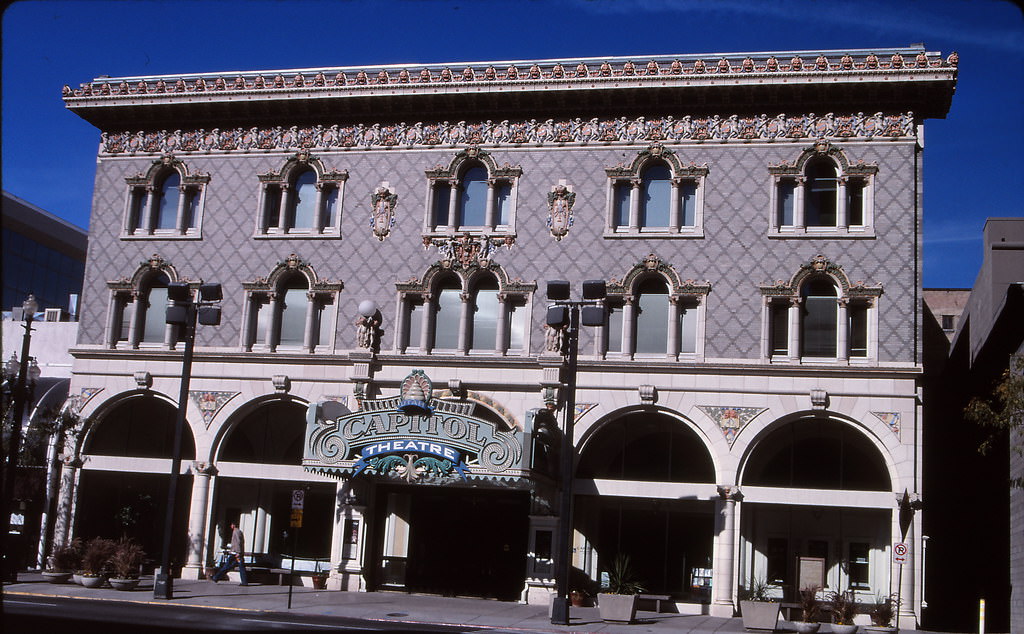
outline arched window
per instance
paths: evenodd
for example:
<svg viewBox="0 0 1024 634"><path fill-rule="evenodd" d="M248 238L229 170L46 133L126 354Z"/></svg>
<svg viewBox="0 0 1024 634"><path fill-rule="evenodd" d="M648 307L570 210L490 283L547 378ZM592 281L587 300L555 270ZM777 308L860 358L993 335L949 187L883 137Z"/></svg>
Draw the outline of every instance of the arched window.
<svg viewBox="0 0 1024 634"><path fill-rule="evenodd" d="M642 171L639 224L640 228L658 228L667 229L669 225L670 200L672 194L671 173L667 165L660 163L654 163Z"/></svg>
<svg viewBox="0 0 1024 634"><path fill-rule="evenodd" d="M804 285L801 291L802 300L801 323L801 357L824 357L829 358L837 356L838 316L838 308L836 288L830 280L818 278L810 281Z"/></svg>
<svg viewBox="0 0 1024 634"><path fill-rule="evenodd" d="M347 172L328 171L319 159L304 152L299 152L285 163L281 170L258 175L262 184L258 236L282 236L290 234L310 234L335 236L340 233L338 205L342 189L348 177Z"/></svg>
<svg viewBox="0 0 1024 634"><path fill-rule="evenodd" d="M825 143L820 143L813 148L806 150L796 162L785 162L769 168L774 178L771 231L778 234L807 232L846 233L864 234L872 228L872 176L877 173L877 165L850 164L842 151Z"/></svg>
<svg viewBox="0 0 1024 634"><path fill-rule="evenodd" d="M669 312L669 298L667 285L663 280L656 278L650 278L639 284L634 301L635 353L640 354L666 354L668 350Z"/></svg>
<svg viewBox="0 0 1024 634"><path fill-rule="evenodd" d="M154 225L154 230L175 230L178 217L181 179L177 172L171 171L163 180L159 190L157 212L155 216Z"/></svg>
<svg viewBox="0 0 1024 634"><path fill-rule="evenodd" d="M583 448L576 477L584 478L676 482L714 482L715 473L708 449L697 434L680 421L659 413L638 412L627 415L603 425Z"/></svg>
<svg viewBox="0 0 1024 634"><path fill-rule="evenodd" d="M506 230L513 231L514 217L514 186L522 170L508 165L499 166L485 150L460 151L449 166L426 170L431 190L426 225L426 230L432 232L468 231L473 232Z"/></svg>
<svg viewBox="0 0 1024 634"><path fill-rule="evenodd" d="M166 275L161 273L153 277L140 293L138 303L140 314L137 318L142 330L136 339L140 342L150 344L161 344L165 343L167 329L166 318L166 310L168 302L168 287L169 281Z"/></svg>
<svg viewBox="0 0 1024 634"><path fill-rule="evenodd" d="M303 345L305 338L305 323L308 306L308 282L300 275L294 275L287 280L277 294L277 312L276 339L278 347L286 347L297 348Z"/></svg>
<svg viewBox="0 0 1024 634"><path fill-rule="evenodd" d="M243 346L248 350L258 349L272 351L281 349L311 352L332 348L335 311L335 296L341 288L341 283L318 282L314 271L304 262L293 254L273 271L267 280L243 283L247 291L247 315L242 334Z"/></svg>
<svg viewBox="0 0 1024 634"><path fill-rule="evenodd" d="M173 158L165 157L154 162L149 171L126 179L129 187L125 216L124 237L158 235L163 238L198 234L201 224L205 187L210 179L208 174L190 172L184 163Z"/></svg>
<svg viewBox="0 0 1024 634"><path fill-rule="evenodd" d="M619 166L606 170L611 185L609 199L610 206L607 236L642 232L676 234L683 236L699 237L703 235L703 183L708 171L704 166L684 165L671 150L656 145L638 154L630 166Z"/></svg>

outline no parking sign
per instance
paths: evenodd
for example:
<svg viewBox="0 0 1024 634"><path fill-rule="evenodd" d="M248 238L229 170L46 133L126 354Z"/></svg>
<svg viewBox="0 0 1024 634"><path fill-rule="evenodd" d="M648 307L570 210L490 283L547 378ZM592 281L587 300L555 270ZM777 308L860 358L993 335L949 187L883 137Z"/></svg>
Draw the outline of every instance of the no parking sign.
<svg viewBox="0 0 1024 634"><path fill-rule="evenodd" d="M896 542L893 546L893 562L899 565L904 565L907 561L909 550L907 544L903 542Z"/></svg>

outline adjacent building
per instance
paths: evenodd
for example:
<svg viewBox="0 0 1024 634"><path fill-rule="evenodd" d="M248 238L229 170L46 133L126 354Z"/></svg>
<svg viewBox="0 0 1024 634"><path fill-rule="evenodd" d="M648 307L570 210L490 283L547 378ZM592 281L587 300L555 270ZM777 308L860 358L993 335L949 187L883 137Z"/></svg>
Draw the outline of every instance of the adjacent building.
<svg viewBox="0 0 1024 634"><path fill-rule="evenodd" d="M199 327L187 414L185 493L178 502L176 556L184 575L198 576L213 560L227 522L239 520L257 565L273 566L295 554L298 568L329 567L334 590L400 589L546 602L552 591L558 511L558 453L565 416L572 416L575 469L572 562L577 585L593 589L618 554L628 554L649 592L670 595L681 611L733 615L738 593L758 579L784 597L810 582L855 591L862 601L900 592L904 624L920 621L922 602L922 412L921 171L925 120L946 116L956 84L957 58L912 48L455 63L98 79L63 91L66 107L101 130L90 251L71 394L86 423L66 447L62 486L62 535L130 532L159 536L168 474L183 343L163 318L170 284L222 283L222 325ZM581 329L573 410L566 413L565 330L546 326L546 283L605 279L604 323ZM893 544L907 544L907 555L894 564Z"/></svg>

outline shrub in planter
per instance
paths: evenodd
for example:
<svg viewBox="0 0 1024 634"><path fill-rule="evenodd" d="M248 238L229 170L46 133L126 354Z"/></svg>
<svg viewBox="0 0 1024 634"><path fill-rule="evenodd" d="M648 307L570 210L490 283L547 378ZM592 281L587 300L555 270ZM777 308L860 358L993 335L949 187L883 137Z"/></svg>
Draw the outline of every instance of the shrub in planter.
<svg viewBox="0 0 1024 634"><path fill-rule="evenodd" d="M52 554L47 559L47 568L42 574L49 583L65 583L70 579L74 571L80 568L82 557L82 544L80 539L76 538L65 545L53 550Z"/></svg>
<svg viewBox="0 0 1024 634"><path fill-rule="evenodd" d="M769 593L769 586L764 579L755 579L751 581L749 588L740 588L740 607L745 629L751 629L775 631L778 621L781 605L772 598Z"/></svg>
<svg viewBox="0 0 1024 634"><path fill-rule="evenodd" d="M628 556L620 554L614 559L611 567L608 571L608 585L598 596L598 606L602 620L606 621L630 623L635 619L637 600L636 595L644 591L643 585L635 579Z"/></svg>
<svg viewBox="0 0 1024 634"><path fill-rule="evenodd" d="M854 634L858 628L854 623L854 619L858 611L859 603L852 591L843 592L833 591L828 595L829 599L832 604L834 621L832 631L836 634Z"/></svg>
<svg viewBox="0 0 1024 634"><path fill-rule="evenodd" d="M816 586L810 586L803 588L800 592L799 601L801 606L802 620L794 624L797 631L803 634L812 634L820 629L819 617L820 619L821 609L817 596L820 588Z"/></svg>
<svg viewBox="0 0 1024 634"><path fill-rule="evenodd" d="M116 547L108 562L111 575L109 581L115 589L124 590L134 589L138 584L141 565L145 558L145 553L140 544L129 538L124 538L116 543Z"/></svg>
<svg viewBox="0 0 1024 634"><path fill-rule="evenodd" d="M901 601L896 593L886 596L879 596L874 607L871 609L871 616L874 629L888 629L892 627L892 623Z"/></svg>
<svg viewBox="0 0 1024 634"><path fill-rule="evenodd" d="M109 572L109 563L117 548L116 542L109 539L96 537L86 542L83 553L80 573L82 585L86 587L98 587L104 583Z"/></svg>

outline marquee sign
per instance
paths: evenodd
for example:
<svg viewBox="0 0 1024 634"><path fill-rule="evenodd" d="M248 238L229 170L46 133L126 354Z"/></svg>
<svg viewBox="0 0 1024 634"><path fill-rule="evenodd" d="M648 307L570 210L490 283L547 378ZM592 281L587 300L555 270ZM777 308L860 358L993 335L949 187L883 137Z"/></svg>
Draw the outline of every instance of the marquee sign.
<svg viewBox="0 0 1024 634"><path fill-rule="evenodd" d="M398 397L362 401L363 410L349 413L336 402L327 401L309 405L303 463L307 470L341 476L375 475L412 482L489 478L516 479L524 476L522 438L521 432L501 429L494 422L474 415L475 403L434 399L430 381L422 371L416 369L403 381L401 393Z"/></svg>

